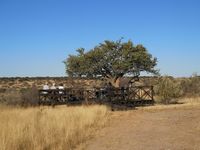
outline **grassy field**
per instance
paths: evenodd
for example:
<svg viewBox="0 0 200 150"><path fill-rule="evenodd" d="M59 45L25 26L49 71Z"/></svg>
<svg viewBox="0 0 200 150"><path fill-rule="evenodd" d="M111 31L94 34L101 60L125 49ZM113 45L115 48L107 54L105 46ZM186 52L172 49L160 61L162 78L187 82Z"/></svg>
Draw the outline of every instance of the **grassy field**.
<svg viewBox="0 0 200 150"><path fill-rule="evenodd" d="M106 106L101 105L85 106L77 106L71 107L63 106L49 107L45 106L37 107L29 107L27 108L10 106L0 105L0 150L42 150L52 150L73 149L78 146L84 145L84 143L90 139L94 135L95 131L105 126L109 116L109 118L119 113L117 112L110 113ZM134 113L133 116L138 113L151 112L160 112L160 110L173 111L172 119L174 114L176 114L176 110L192 110L200 107L200 97L193 98L182 98L178 100L178 104L165 105L161 104L157 104L153 106L143 107L139 107L132 111L126 113ZM122 120L120 118L116 118L108 124L113 124L114 120ZM123 129L128 129L132 130L132 127L123 127ZM132 120L130 116L130 118L126 120ZM133 123L125 123L128 124L135 124ZM186 117L185 121L188 121ZM159 118L159 113L157 115Z"/></svg>
<svg viewBox="0 0 200 150"><path fill-rule="evenodd" d="M64 149L73 149L77 145L83 143L92 136L93 131L104 126L107 120L108 116L108 109L104 106L81 106L73 107L59 106L54 108L48 107L24 108L16 108L4 106L0 106L0 150L26 150L42 150L57 149L55 150Z"/></svg>

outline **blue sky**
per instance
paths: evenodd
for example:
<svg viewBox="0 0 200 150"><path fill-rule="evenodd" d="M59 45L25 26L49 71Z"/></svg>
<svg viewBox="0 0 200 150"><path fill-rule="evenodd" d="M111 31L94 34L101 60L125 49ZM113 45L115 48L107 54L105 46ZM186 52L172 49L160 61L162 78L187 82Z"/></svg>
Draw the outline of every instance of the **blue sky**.
<svg viewBox="0 0 200 150"><path fill-rule="evenodd" d="M117 40L121 37L124 37L124 40L131 40L136 44L143 44L154 56L158 58L158 64L161 74L165 74L175 76L190 76L195 72L199 74L200 70L200 1L198 0L95 0L19 0L0 0L0 77L31 76L65 76L65 67L62 62L70 54L74 54L76 49L82 47L89 49L101 42L105 40Z"/></svg>

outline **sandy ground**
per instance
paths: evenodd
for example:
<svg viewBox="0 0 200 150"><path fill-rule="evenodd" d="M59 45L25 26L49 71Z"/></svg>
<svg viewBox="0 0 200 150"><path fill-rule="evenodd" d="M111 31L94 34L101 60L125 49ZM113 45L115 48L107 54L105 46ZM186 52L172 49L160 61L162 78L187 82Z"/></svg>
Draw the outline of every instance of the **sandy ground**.
<svg viewBox="0 0 200 150"><path fill-rule="evenodd" d="M110 120L107 126L103 129L99 131L93 139L87 142L84 149L89 150L200 150L200 105L196 106L191 106L181 107L183 106L175 107L152 107L145 109L140 109L128 111L120 111L112 112Z"/></svg>

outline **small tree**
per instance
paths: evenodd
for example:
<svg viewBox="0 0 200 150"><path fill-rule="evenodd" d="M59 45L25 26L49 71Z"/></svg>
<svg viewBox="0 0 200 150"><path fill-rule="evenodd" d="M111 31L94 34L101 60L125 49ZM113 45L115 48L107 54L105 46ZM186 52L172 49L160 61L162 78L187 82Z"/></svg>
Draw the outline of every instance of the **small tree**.
<svg viewBox="0 0 200 150"><path fill-rule="evenodd" d="M167 104L171 103L172 100L179 97L183 94L180 82L176 81L173 77L169 77L165 76L166 77L161 77L158 81L158 83L155 88L156 95L158 96L161 103Z"/></svg>
<svg viewBox="0 0 200 150"><path fill-rule="evenodd" d="M119 41L105 41L96 46L92 49L85 53L85 49L83 48L77 50L78 54L76 55L70 55L65 62L66 67L66 71L69 76L76 77L99 77L99 76L104 78L114 86L119 88L119 82L122 77L126 75L133 78L140 75L140 72L145 72L149 73L158 74L158 72L155 68L157 63L157 59L151 56L143 45L133 45L132 41L125 42Z"/></svg>

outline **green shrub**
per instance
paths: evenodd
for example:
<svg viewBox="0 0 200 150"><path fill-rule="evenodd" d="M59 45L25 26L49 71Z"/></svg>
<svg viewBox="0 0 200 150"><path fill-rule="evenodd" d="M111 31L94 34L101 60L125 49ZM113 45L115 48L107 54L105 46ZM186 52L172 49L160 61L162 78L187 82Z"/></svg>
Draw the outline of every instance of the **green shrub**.
<svg viewBox="0 0 200 150"><path fill-rule="evenodd" d="M171 102L176 102L176 98L180 97L181 95L182 97L183 91L184 90L182 90L180 82L179 82L173 78L171 77L167 77L168 76L164 77L161 77L158 81L157 85L155 87L155 92L158 97L159 102L166 104L173 103Z"/></svg>

